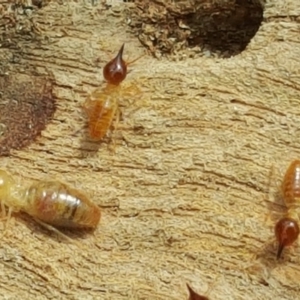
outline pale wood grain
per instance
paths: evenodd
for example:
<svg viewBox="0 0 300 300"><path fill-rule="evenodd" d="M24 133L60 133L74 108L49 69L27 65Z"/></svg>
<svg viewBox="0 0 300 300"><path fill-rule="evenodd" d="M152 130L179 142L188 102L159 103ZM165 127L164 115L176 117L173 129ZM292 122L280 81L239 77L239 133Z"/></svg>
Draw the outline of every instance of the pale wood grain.
<svg viewBox="0 0 300 300"><path fill-rule="evenodd" d="M34 71L41 74L53 73L58 106L54 118L38 140L26 149L12 152L11 156L0 158L0 165L13 173L16 177L27 182L49 176L66 181L87 192L103 211L103 218L94 235L78 236L75 231L68 233L79 245L62 241L27 218L16 214L1 238L0 261L0 299L17 299L187 299L186 281L198 292L204 294L213 282L210 299L297 299L299 293L300 259L299 247L285 251L283 262L275 261L276 250L273 241L273 223L284 210L277 198L278 183L291 160L300 157L300 112L299 91L300 47L299 23L288 16L299 16L300 7L297 1L274 1L267 2L264 14L265 20L246 50L235 57L224 59L202 57L176 62L145 56L132 66L125 85L136 84L142 93L133 101L120 99L123 116L115 135L117 145L115 155L110 151L106 139L95 152L96 144L85 140L85 118L81 106L88 94L102 83L102 67L118 50L122 43L126 41L125 56L133 59L145 51L118 16L82 3L50 4L39 11L33 18L43 31L39 40L29 42L18 40L19 49L0 49L0 55L11 53L19 58L17 64L5 66L8 74ZM273 165L274 169L270 182L270 171Z"/></svg>

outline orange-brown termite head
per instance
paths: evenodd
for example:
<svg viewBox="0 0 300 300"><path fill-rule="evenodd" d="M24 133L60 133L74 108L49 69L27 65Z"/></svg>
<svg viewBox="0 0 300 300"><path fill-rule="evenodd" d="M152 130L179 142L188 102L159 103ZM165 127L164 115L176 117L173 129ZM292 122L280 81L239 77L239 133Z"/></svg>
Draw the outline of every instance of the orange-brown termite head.
<svg viewBox="0 0 300 300"><path fill-rule="evenodd" d="M294 243L298 237L299 233L299 227L297 223L294 219L286 217L281 219L277 222L277 223L275 227L275 233L278 244L277 257L278 260L281 256L282 252L285 247L290 245Z"/></svg>
<svg viewBox="0 0 300 300"><path fill-rule="evenodd" d="M20 186L16 183L14 179L7 171L0 169L0 201L1 205L2 215L5 215L5 206L9 208L9 215L12 211L16 212L22 209L24 202L22 198L21 196L20 198Z"/></svg>
<svg viewBox="0 0 300 300"><path fill-rule="evenodd" d="M123 59L123 53L125 44L123 44L118 53L116 57L106 64L103 69L103 75L105 79L109 84L118 85L126 78L127 72L127 65L125 61Z"/></svg>
<svg viewBox="0 0 300 300"><path fill-rule="evenodd" d="M194 291L189 285L190 284L186 284L189 292L189 299L187 300L209 300L209 298L205 296L199 294Z"/></svg>

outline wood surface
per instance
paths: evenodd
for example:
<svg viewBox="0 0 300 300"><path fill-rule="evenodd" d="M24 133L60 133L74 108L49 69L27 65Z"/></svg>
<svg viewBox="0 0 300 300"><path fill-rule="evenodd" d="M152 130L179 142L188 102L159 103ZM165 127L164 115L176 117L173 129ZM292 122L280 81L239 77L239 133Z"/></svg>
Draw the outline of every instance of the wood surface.
<svg viewBox="0 0 300 300"><path fill-rule="evenodd" d="M299 299L300 247L296 245L284 251L282 260L276 261L276 246L273 227L276 221L285 211L279 192L280 181L291 160L300 157L300 103L299 99L300 81L300 40L299 27L300 3L296 0L268 0L264 9L264 19L257 33L243 53L226 59L206 56L177 60L165 58L158 60L148 54L132 65L123 87L134 86L139 90L133 98L119 98L122 117L113 137L116 144L115 153L111 151L111 142L108 137L101 143L90 142L86 137L86 121L82 106L88 94L103 84L102 67L119 49L125 41L125 58L130 60L146 52L137 38L131 34L121 13L123 5L116 3L106 11L100 3L93 5L87 2L50 3L33 14L32 19L39 32L32 40L18 35L14 40L18 47L1 45L1 72L9 76L20 74L53 75L57 108L53 119L35 142L21 150L13 150L9 156L0 158L0 167L8 170L24 184L47 177L59 179L85 191L102 209L102 219L94 234L64 231L75 243L64 240L40 226L24 214L14 214L5 231L5 220L1 221L0 274L0 299L188 299L187 283L198 293L208 295L210 299ZM12 63L12 57L19 58Z"/></svg>

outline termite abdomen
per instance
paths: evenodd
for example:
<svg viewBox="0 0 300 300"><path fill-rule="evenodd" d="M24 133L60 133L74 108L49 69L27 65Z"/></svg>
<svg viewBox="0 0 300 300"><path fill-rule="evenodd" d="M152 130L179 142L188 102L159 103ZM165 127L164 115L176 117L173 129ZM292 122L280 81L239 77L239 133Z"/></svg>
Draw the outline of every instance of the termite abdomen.
<svg viewBox="0 0 300 300"><path fill-rule="evenodd" d="M285 174L281 187L284 200L285 203L288 209L296 203L300 202L300 161L298 160L294 160L290 165Z"/></svg>
<svg viewBox="0 0 300 300"><path fill-rule="evenodd" d="M32 185L28 190L26 194L27 198L27 205L22 209L33 217L48 224L59 227L78 228L95 228L99 223L101 214L99 207L92 202L81 192L62 183L54 181L42 181Z"/></svg>
<svg viewBox="0 0 300 300"><path fill-rule="evenodd" d="M109 93L108 88L103 91L97 90L92 93L86 101L84 107L86 112L89 119L88 125L89 135L92 140L98 141L102 139L106 134L110 127L116 111L117 109L117 101L115 97L110 97L105 93Z"/></svg>

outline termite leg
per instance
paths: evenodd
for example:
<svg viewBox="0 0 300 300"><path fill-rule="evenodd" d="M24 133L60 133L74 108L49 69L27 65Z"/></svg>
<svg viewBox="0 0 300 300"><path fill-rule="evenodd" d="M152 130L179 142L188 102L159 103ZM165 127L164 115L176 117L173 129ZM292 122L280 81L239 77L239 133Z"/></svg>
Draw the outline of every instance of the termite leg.
<svg viewBox="0 0 300 300"><path fill-rule="evenodd" d="M139 105L138 104L139 108L142 106L147 106L147 104L149 104L142 96L141 98L142 93L141 89L138 86L138 82L133 81L133 83L128 86L123 86L122 89L122 97L126 98L126 102L127 100L129 104L132 105L133 103L138 101Z"/></svg>
<svg viewBox="0 0 300 300"><path fill-rule="evenodd" d="M119 126L120 117L121 115L121 111L118 105L116 111L116 116L115 120L113 124L113 130L111 132L111 139L110 137L112 144L112 149L110 149L115 155L116 151L116 141L114 136Z"/></svg>
<svg viewBox="0 0 300 300"><path fill-rule="evenodd" d="M5 226L5 230L8 228L9 222L11 218L11 215L13 210L10 206L8 209L7 218Z"/></svg>
<svg viewBox="0 0 300 300"><path fill-rule="evenodd" d="M74 243L74 241L69 237L58 230L52 226L36 218L33 218L35 221L43 227L55 233L59 236L69 241L69 242Z"/></svg>
<svg viewBox="0 0 300 300"><path fill-rule="evenodd" d="M280 186L279 182L277 182L275 177L276 169L273 163L270 168L266 184L264 185L267 187L265 191L266 195L264 199L265 204L267 207L276 202L276 196L275 197L275 201L270 199L273 197L271 196L274 192L271 191L272 188L276 187L276 194L280 191ZM274 222L279 218L269 207L268 212L265 216L264 220L267 225L267 226L274 227ZM275 187L273 183L273 182L275 182Z"/></svg>
<svg viewBox="0 0 300 300"><path fill-rule="evenodd" d="M1 200L1 213L3 220L6 216L6 208L3 202Z"/></svg>
<svg viewBox="0 0 300 300"><path fill-rule="evenodd" d="M9 222L11 218L11 215L13 210L10 206L8 209L8 212L6 216L6 212L5 207L3 203L1 203L2 211L4 211L4 215L2 214L4 220L6 219L3 232L2 235L3 236L4 236L7 229L9 225Z"/></svg>

